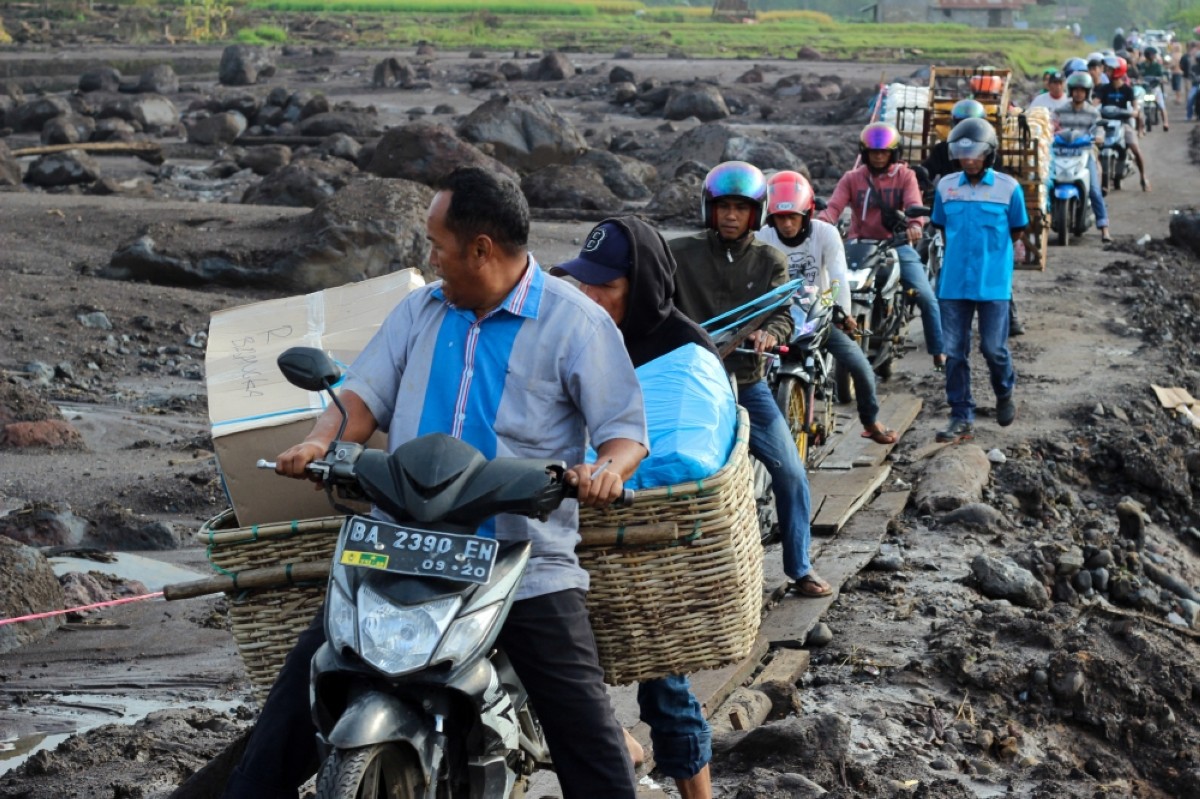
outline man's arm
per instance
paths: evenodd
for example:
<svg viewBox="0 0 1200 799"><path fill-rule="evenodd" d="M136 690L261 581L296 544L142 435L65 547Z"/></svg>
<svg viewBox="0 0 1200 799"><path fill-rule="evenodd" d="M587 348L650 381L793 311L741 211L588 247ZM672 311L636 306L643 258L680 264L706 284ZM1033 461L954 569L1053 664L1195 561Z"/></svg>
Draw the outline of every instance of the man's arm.
<svg viewBox="0 0 1200 799"><path fill-rule="evenodd" d="M275 471L279 474L301 479L307 477L305 470L306 465L324 456L335 437L342 421L342 416L337 407L330 405L318 418L311 432L302 442L288 449L277 457ZM378 423L364 401L352 391L344 390L338 394L347 411L347 423L343 440L364 444L378 427Z"/></svg>
<svg viewBox="0 0 1200 799"><path fill-rule="evenodd" d="M1029 220L1026 208L1023 189L1020 184L1016 184L1010 200L1008 211L1008 218L1011 236L1015 241L1029 224Z"/></svg>
<svg viewBox="0 0 1200 799"><path fill-rule="evenodd" d="M902 173L903 177L902 186L902 206L899 210L902 214L908 207L920 206L924 204L917 178L914 172L906 168ZM914 244L921 238L923 226L927 220L924 216L919 218L907 219L907 234L909 243Z"/></svg>
<svg viewBox="0 0 1200 799"><path fill-rule="evenodd" d="M631 477L648 453L647 448L638 441L622 438L614 438L600 444L597 450L597 462L590 464L579 464L567 471L566 478L568 484L577 486L579 503L586 506L598 507L610 504L621 497L624 483Z"/></svg>
<svg viewBox="0 0 1200 799"><path fill-rule="evenodd" d="M781 342L789 341L795 326L790 311L790 303L785 303L770 314L757 331L750 334L747 338L754 346L757 352L761 353ZM773 269L770 286L773 290L788 282L787 261L783 254L768 245L764 245L764 249L773 262Z"/></svg>
<svg viewBox="0 0 1200 799"><path fill-rule="evenodd" d="M826 208L818 214L816 218L831 224L836 225L841 214L850 199L848 172L838 182L833 193L828 200Z"/></svg>
<svg viewBox="0 0 1200 799"><path fill-rule="evenodd" d="M843 243L835 230L825 227L822 231L821 243L821 265L827 272L828 278L831 285L836 282L838 286L836 301L850 319L852 311L852 300L848 277L848 272Z"/></svg>

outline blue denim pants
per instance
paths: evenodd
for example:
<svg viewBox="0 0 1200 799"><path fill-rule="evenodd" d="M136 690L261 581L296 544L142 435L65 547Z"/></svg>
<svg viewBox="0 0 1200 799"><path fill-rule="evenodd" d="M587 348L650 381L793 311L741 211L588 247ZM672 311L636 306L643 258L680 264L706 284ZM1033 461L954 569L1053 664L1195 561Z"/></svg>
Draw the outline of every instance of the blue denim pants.
<svg viewBox="0 0 1200 799"><path fill-rule="evenodd" d="M639 686L637 695L641 720L650 727L656 770L673 779L687 779L694 776L712 760L711 729L703 714L701 705L691 692L688 678L682 674L643 682Z"/></svg>
<svg viewBox="0 0 1200 799"><path fill-rule="evenodd" d="M955 300L942 299L940 303L947 358L946 369L946 392L952 420L973 422L975 407L971 392L971 381L969 361L973 318L978 314L979 322L980 350L988 366L991 383L997 401L1011 397L1015 384L1016 376L1007 342L1009 327L1009 300L989 301Z"/></svg>
<svg viewBox="0 0 1200 799"><path fill-rule="evenodd" d="M1088 156L1089 184L1089 196L1096 222L1096 228L1105 228L1110 227L1101 183L1101 179L1097 161L1094 151Z"/></svg>
<svg viewBox="0 0 1200 799"><path fill-rule="evenodd" d="M873 369L858 343L840 329L833 328L828 343L828 348L835 361L850 373L854 386L858 416L865 429L873 426L877 420L879 409Z"/></svg>
<svg viewBox="0 0 1200 799"><path fill-rule="evenodd" d="M939 303L926 275L924 266L914 248L907 244L895 249L900 265L902 286L916 292L916 300L919 310L928 354L937 355L946 352L943 340Z"/></svg>
<svg viewBox="0 0 1200 799"><path fill-rule="evenodd" d="M781 531L784 571L789 578L796 580L813 571L808 552L811 540L810 521L810 496L805 468L786 422L765 381L761 380L754 383L738 384L738 403L748 411L751 426L749 450L766 468L771 477Z"/></svg>

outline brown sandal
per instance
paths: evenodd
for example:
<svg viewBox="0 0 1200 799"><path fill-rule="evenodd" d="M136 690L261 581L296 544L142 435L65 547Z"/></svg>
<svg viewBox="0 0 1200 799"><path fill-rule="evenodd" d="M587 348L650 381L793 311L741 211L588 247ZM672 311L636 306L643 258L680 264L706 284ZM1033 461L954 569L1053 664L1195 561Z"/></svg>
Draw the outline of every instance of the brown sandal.
<svg viewBox="0 0 1200 799"><path fill-rule="evenodd" d="M861 437L868 438L881 445L890 445L895 444L898 440L898 434L893 430L885 427L877 422L873 427L864 429L861 434Z"/></svg>
<svg viewBox="0 0 1200 799"><path fill-rule="evenodd" d="M801 597L810 598L821 598L830 596L833 592L832 587L813 571L788 585L788 591Z"/></svg>

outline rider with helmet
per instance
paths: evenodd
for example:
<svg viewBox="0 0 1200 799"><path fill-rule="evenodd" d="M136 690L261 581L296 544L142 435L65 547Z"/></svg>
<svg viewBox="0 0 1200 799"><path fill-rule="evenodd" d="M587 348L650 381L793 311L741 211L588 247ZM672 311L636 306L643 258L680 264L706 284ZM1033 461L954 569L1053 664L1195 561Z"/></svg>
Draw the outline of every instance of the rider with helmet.
<svg viewBox="0 0 1200 799"><path fill-rule="evenodd" d="M1059 109L1070 104L1070 100L1065 91L1065 79L1061 71L1055 70L1047 76L1047 91L1039 94L1033 98L1028 105L1029 109L1041 107L1047 108L1052 114Z"/></svg>
<svg viewBox="0 0 1200 799"><path fill-rule="evenodd" d="M1069 78L1070 75L1078 71L1087 71L1090 67L1090 56L1087 60L1076 57L1067 60L1063 65L1061 71L1065 78Z"/></svg>
<svg viewBox="0 0 1200 799"><path fill-rule="evenodd" d="M941 178L935 191L931 222L945 231L945 252L938 290L948 361L946 365L946 393L951 412L950 424L936 435L939 443L973 438L975 406L971 393L969 350L974 316L979 316L980 350L987 363L996 400L996 421L1002 427L1013 423L1017 410L1012 396L1016 378L1007 344L1014 263L1012 242L1029 223L1022 189L1017 180L992 168L999 146L993 125L985 119L967 119L957 124L949 135L950 153L961 165L963 170Z"/></svg>
<svg viewBox="0 0 1200 799"><path fill-rule="evenodd" d="M927 174L920 177L929 181L930 190L942 176L958 170L958 166L949 155L948 144L944 141L939 141L932 146L930 154L921 165ZM973 99L963 99L955 103L951 109L951 128L963 119L972 118L983 118L987 115L984 106L979 102Z"/></svg>
<svg viewBox="0 0 1200 799"><path fill-rule="evenodd" d="M781 253L755 238L753 233L762 225L767 192L766 178L757 167L742 161L728 161L715 166L705 177L702 189L701 214L705 230L667 242L678 265L675 287L675 305L692 320L702 322L749 303L788 282L787 261ZM763 358L735 351L726 358L726 365L738 383L738 401L748 412L751 425L750 450L770 472L780 524L785 572L793 581L788 589L804 597L830 596L832 589L814 570L810 558L810 498L805 468L787 424L764 379ZM789 341L795 327L787 304L773 311L746 340L759 354Z"/></svg>
<svg viewBox="0 0 1200 799"><path fill-rule="evenodd" d="M848 334L856 330L843 243L835 226L813 218L815 211L815 197L811 184L800 174L793 171L782 171L771 176L768 182L766 224L755 233L757 238L781 251L787 258L790 279L802 279L817 292L826 292L836 283L836 301L844 313L841 326L831 329L828 348L834 359L850 373L854 385L858 414L864 429L863 435L881 444L894 444L898 438L896 433L878 422L879 407L873 370L861 347ZM805 311L797 300L793 305L793 316L800 313L799 325Z"/></svg>
<svg viewBox="0 0 1200 799"><path fill-rule="evenodd" d="M1147 46L1143 52L1144 60L1140 68L1140 74L1143 81L1147 86L1148 91L1152 90L1162 118L1162 128L1164 132L1169 131L1169 122L1163 86L1167 78L1167 69L1160 58L1158 49L1153 46Z"/></svg>
<svg viewBox="0 0 1200 799"><path fill-rule="evenodd" d="M1114 57L1104 59L1110 80L1109 84L1095 89L1102 116L1122 118L1124 126L1126 147L1133 153L1138 167L1142 191L1150 191L1151 187L1133 123L1139 113L1136 105L1134 92L1127 79L1127 66L1124 58ZM1119 188L1119 182L1114 182L1114 188Z"/></svg>
<svg viewBox="0 0 1200 799"><path fill-rule="evenodd" d="M1066 81L1071 103L1056 112L1054 119L1058 130L1079 131L1091 135L1095 138L1100 135L1098 129L1101 119L1099 110L1090 102L1093 83L1090 75L1086 71L1074 74ZM1109 231L1109 222L1094 147L1089 154L1088 166L1090 187L1089 195L1096 221L1096 225L1106 245L1112 242Z"/></svg>
<svg viewBox="0 0 1200 799"><path fill-rule="evenodd" d="M906 235L908 243L895 247L899 262L903 287L916 292L928 354L932 355L935 368L942 369L945 362L937 300L916 250L911 246L921 240L924 218L905 219L904 209L923 204L916 174L900 161L900 134L893 125L878 122L866 125L860 136L860 165L845 174L839 181L825 209L817 218L834 225L845 208L850 208L849 239L891 240L898 230Z"/></svg>
<svg viewBox="0 0 1200 799"><path fill-rule="evenodd" d="M1115 56L1106 56L1096 53L1094 53L1089 56L1086 66L1088 72L1092 78L1094 87L1106 86L1110 81L1105 70L1105 59L1110 57L1115 59Z"/></svg>

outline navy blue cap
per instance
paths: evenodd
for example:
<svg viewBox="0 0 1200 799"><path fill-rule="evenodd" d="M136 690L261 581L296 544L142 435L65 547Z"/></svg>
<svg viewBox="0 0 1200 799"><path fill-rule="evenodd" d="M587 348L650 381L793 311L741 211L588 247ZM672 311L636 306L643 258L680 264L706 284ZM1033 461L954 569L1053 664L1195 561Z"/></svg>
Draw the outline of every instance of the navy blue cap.
<svg viewBox="0 0 1200 799"><path fill-rule="evenodd" d="M627 275L631 267L631 242L624 229L613 222L605 222L592 229L576 258L559 265L551 270L552 274L567 274L584 284L593 285L605 284Z"/></svg>

